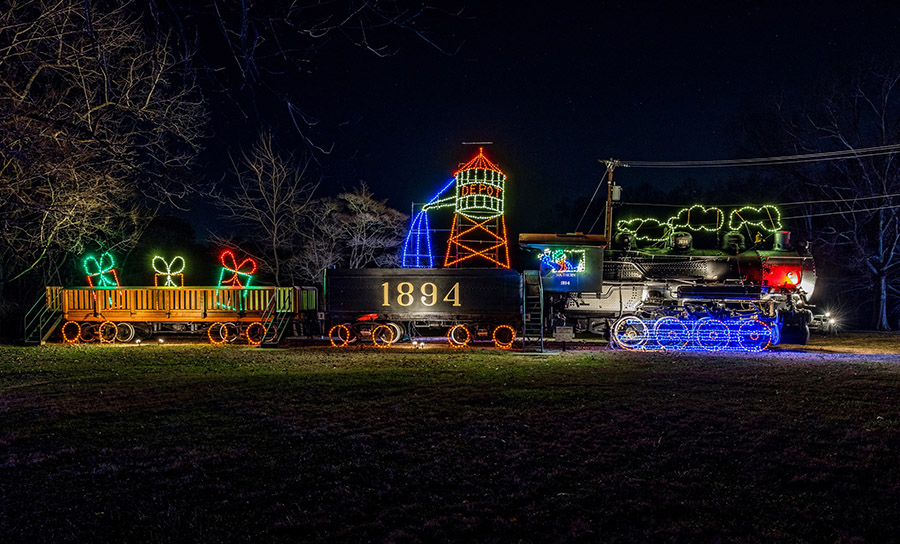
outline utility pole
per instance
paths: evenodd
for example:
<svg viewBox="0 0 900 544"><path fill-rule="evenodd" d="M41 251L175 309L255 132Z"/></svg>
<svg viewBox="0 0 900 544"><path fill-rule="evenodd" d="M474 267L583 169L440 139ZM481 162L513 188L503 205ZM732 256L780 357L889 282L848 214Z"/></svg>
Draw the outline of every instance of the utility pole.
<svg viewBox="0 0 900 544"><path fill-rule="evenodd" d="M616 200L620 200L620 195L619 191L613 192L613 171L617 166L627 167L628 165L611 158L607 160L601 160L607 167L608 180L607 187L606 218L604 228L604 234L607 240L607 244L611 244L612 220L612 205L614 195Z"/></svg>

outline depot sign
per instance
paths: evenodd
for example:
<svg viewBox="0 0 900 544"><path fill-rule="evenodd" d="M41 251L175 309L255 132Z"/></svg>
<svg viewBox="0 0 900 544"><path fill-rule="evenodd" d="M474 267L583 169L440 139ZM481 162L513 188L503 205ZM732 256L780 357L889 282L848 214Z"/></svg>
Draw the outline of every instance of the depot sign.
<svg viewBox="0 0 900 544"><path fill-rule="evenodd" d="M480 183L472 183L460 187L460 197L479 195L484 195L500 199L502 198L502 189L491 185Z"/></svg>

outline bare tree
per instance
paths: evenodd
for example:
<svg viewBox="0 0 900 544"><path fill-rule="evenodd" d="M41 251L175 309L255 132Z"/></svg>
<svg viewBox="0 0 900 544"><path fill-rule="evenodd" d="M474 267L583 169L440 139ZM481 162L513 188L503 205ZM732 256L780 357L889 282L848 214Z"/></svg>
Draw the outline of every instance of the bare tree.
<svg viewBox="0 0 900 544"><path fill-rule="evenodd" d="M187 194L190 168L199 149L205 117L202 97L194 83L189 58L174 56L167 35L147 35L126 4L102 11L89 0L12 0L0 13L0 287L28 273L49 257L59 257L97 243L130 245L161 203L173 203Z"/></svg>
<svg viewBox="0 0 900 544"><path fill-rule="evenodd" d="M808 234L854 275L858 287L860 278L872 304L871 325L880 330L890 330L889 315L900 292L893 283L900 268L900 179L897 154L866 156L862 154L852 159L828 162L823 166L799 170L801 195L814 202L806 209ZM856 76L846 86L835 86L811 108L785 125L798 151L807 152L850 150L893 144L900 142L900 64L881 69L870 69Z"/></svg>
<svg viewBox="0 0 900 544"><path fill-rule="evenodd" d="M295 278L309 285L321 285L324 271L340 265L344 258L345 248L345 234L338 218L342 206L340 201L331 197L324 197L314 201L303 221L298 224L298 237L289 262L289 266Z"/></svg>
<svg viewBox="0 0 900 544"><path fill-rule="evenodd" d="M300 231L291 264L296 276L306 282L320 285L325 270L337 266L350 268L379 267L390 267L399 265L399 249L405 233L407 216L388 206L385 201L376 200L366 185L362 183L351 191L342 193L335 198L327 197L314 201Z"/></svg>
<svg viewBox="0 0 900 544"><path fill-rule="evenodd" d="M236 197L221 198L217 200L233 220L250 228L259 241L262 264L272 272L277 285L282 285L285 271L282 262L290 252L318 184L308 180L307 171L310 160L308 155L296 162L292 155L284 156L274 148L272 133L263 131L249 152L244 152L239 162L232 159L232 168L236 184Z"/></svg>
<svg viewBox="0 0 900 544"><path fill-rule="evenodd" d="M399 261L397 250L403 240L408 216L388 206L385 201L376 200L364 182L351 191L340 194L337 198L343 203L344 209L338 216L346 241L347 253L347 266L352 269L362 268L372 265L380 267L396 266Z"/></svg>
<svg viewBox="0 0 900 544"><path fill-rule="evenodd" d="M461 11L459 0L432 0L425 2L406 2L395 0L366 0L277 2L246 0L239 2L187 2L167 0L152 0L149 8L159 27L176 29L182 43L191 50L198 44L208 91L221 94L221 103L232 106L235 118L252 120L276 111L293 126L309 149L317 154L331 152L331 147L318 131L323 129L316 116L316 105L299 91L305 86L297 84L299 74L306 81L321 68L317 63L318 52L336 42L348 42L369 53L382 57L394 54L405 36L424 43L441 54L453 55L459 41L454 31L446 30L448 20L456 19Z"/></svg>

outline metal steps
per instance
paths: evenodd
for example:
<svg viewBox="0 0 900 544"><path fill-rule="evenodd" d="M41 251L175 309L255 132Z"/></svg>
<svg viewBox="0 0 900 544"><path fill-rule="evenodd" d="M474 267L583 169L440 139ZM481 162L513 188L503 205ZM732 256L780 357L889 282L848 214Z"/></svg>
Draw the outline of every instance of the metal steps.
<svg viewBox="0 0 900 544"><path fill-rule="evenodd" d="M536 270L526 270L524 274L523 291L523 349L537 348L540 352L544 352L544 340L543 303L544 299L540 272Z"/></svg>
<svg viewBox="0 0 900 544"><path fill-rule="evenodd" d="M274 296L270 299L262 316L261 321L265 329L265 334L260 347L274 347L278 345L283 337L294 313L293 288L287 288L276 288Z"/></svg>
<svg viewBox="0 0 900 544"><path fill-rule="evenodd" d="M29 344L38 344L43 345L52 333L56 330L63 318L61 303L62 287L47 287L46 291L38 298L26 314L24 318L24 343Z"/></svg>

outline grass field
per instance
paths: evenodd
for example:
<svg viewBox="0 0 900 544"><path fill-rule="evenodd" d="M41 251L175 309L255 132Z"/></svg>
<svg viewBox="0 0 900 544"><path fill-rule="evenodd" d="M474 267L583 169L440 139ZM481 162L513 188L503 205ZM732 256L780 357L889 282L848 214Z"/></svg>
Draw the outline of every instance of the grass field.
<svg viewBox="0 0 900 544"><path fill-rule="evenodd" d="M528 356L490 350L338 350L319 348L277 350L168 346L0 348L0 542L362 542L619 542L898 542L900 520L900 356L781 352L752 356L701 356L600 351Z"/></svg>

